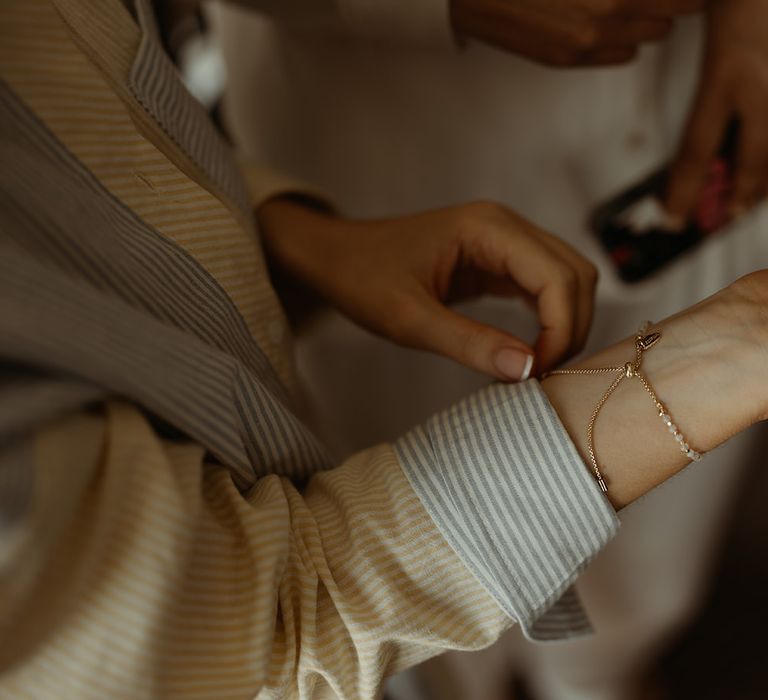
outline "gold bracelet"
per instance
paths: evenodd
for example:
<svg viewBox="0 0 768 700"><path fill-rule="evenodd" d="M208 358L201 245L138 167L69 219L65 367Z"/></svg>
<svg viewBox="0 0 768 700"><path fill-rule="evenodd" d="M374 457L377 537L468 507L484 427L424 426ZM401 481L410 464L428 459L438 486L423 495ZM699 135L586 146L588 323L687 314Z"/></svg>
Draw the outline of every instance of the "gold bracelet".
<svg viewBox="0 0 768 700"><path fill-rule="evenodd" d="M681 450L691 461L701 460L702 453L692 448L670 416L669 411L658 398L647 379L640 371L643 353L653 347L661 338L661 331L650 331L650 322L645 322L635 337L636 358L634 362L628 362L623 365L588 369L554 370L544 374L542 378L555 375L587 375L616 372L617 376L597 404L591 416L587 429L587 442L594 475L602 491L607 494L607 487L597 462L594 446L594 426L598 415L603 406L624 378L637 378L647 391L657 408L659 417L663 420L669 431L678 443Z"/></svg>

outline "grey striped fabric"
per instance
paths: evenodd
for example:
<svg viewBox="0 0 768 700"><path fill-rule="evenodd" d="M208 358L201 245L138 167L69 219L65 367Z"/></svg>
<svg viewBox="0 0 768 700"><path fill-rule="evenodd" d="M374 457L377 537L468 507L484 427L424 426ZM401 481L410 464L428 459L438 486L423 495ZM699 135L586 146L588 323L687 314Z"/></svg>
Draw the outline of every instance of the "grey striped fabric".
<svg viewBox="0 0 768 700"><path fill-rule="evenodd" d="M298 481L330 465L322 447L293 412L289 397L225 291L194 259L116 200L6 87L0 83L0 162L14 164L0 169L0 356L4 362L30 367L30 386L39 381L38 403L25 407L24 421L3 416L0 425L21 427L67 408L110 395L124 396L160 421L194 439L230 470L242 491L266 474L282 474ZM535 382L516 387L490 387L400 439L395 448L410 482L452 548L508 615L519 621L528 637L546 639L582 633L589 626L569 585L588 560L609 538L618 524L610 506L598 492L562 426ZM178 81L156 43L146 31L132 75L137 97L184 150L225 189L238 180L223 143ZM4 469L1 478L18 484L20 497L30 489L17 470ZM45 382L50 375L60 379L57 386ZM12 411L11 404L0 401L0 409Z"/></svg>
<svg viewBox="0 0 768 700"><path fill-rule="evenodd" d="M589 623L569 586L588 562L610 539L619 525L611 504L602 496L538 383L533 380L519 385L493 385L430 420L425 426L410 432L395 444L408 479L451 546L507 614L518 621L528 638L543 640L588 633Z"/></svg>
<svg viewBox="0 0 768 700"><path fill-rule="evenodd" d="M24 365L3 362L0 372L0 529L10 527L26 510L34 494L34 472L26 438L37 430L40 425L80 409L106 397L108 392L95 385L73 378L49 375ZM0 554L0 568L2 568L2 554Z"/></svg>
<svg viewBox="0 0 768 700"><path fill-rule="evenodd" d="M13 172L5 167L0 175L0 223L2 227L0 266L0 354L6 359L69 375L131 399L201 443L233 472L240 488L247 489L260 474L279 473L299 479L329 465L324 449L291 410L289 399L259 347L251 338L236 308L214 280L189 255L141 221L121 203L114 199L13 95L6 85L0 84L0 160L14 163ZM56 197L56 207L47 206Z"/></svg>
<svg viewBox="0 0 768 700"><path fill-rule="evenodd" d="M242 211L249 210L249 200L246 186L229 147L215 127L205 109L189 92L179 78L176 68L165 52L158 38L151 3L147 0L138 0L135 4L137 15L143 31L141 41L129 77L130 87L138 100L182 150L197 163L216 185L229 195Z"/></svg>
<svg viewBox="0 0 768 700"><path fill-rule="evenodd" d="M0 372L0 416L2 416L0 439L9 439L34 431L40 424L78 410L87 405L98 402L107 396L107 392L94 384L88 384L77 378L51 375L29 367L4 362Z"/></svg>

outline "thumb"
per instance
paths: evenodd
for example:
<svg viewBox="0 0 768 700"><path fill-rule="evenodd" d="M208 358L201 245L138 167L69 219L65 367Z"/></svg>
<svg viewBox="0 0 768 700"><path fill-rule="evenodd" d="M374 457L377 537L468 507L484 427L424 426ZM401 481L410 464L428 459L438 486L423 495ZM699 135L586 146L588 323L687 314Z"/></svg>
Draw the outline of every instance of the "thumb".
<svg viewBox="0 0 768 700"><path fill-rule="evenodd" d="M528 344L516 337L492 326L478 322L460 314L434 300L430 300L428 311L422 324L415 330L411 345L446 356L468 367L503 381L523 381L530 376L534 361L534 352Z"/></svg>

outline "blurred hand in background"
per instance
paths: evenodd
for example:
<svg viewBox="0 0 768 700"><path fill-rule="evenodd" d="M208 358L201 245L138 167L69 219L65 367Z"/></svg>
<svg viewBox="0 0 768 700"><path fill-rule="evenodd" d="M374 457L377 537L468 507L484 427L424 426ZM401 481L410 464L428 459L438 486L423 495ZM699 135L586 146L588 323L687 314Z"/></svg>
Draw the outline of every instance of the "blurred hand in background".
<svg viewBox="0 0 768 700"><path fill-rule="evenodd" d="M676 16L701 10L705 0L449 0L452 26L459 37L477 39L543 64L553 66L586 66L624 63L633 57L641 44L660 40L668 33Z"/></svg>
<svg viewBox="0 0 768 700"><path fill-rule="evenodd" d="M670 214L682 222L688 217L698 201L710 166L718 150L730 121L736 120L738 125L738 145L735 163L736 168L730 202L732 215L737 215L763 198L768 187L768 2L764 0L714 0L708 7L706 45L698 90L680 148L671 173L667 195L667 208Z"/></svg>

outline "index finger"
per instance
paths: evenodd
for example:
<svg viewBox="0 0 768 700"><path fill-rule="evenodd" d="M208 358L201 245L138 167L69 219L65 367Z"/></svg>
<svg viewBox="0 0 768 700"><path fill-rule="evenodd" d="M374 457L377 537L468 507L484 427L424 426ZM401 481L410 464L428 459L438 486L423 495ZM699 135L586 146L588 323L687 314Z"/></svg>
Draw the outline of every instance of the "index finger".
<svg viewBox="0 0 768 700"><path fill-rule="evenodd" d="M575 277L565 276L551 279L542 290L537 299L537 308L540 330L535 346L536 373L547 371L566 359L573 342L577 316L576 287Z"/></svg>
<svg viewBox="0 0 768 700"><path fill-rule="evenodd" d="M566 357L571 347L575 345L576 321L578 316L579 278L573 262L565 259L546 241L542 231L529 221L509 210L496 210L496 218L492 229L493 235L484 238L482 246L476 247L472 262L488 272L507 275L521 288L528 298L535 301L540 330L536 345L536 371L547 370Z"/></svg>

